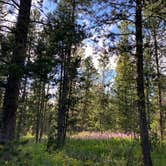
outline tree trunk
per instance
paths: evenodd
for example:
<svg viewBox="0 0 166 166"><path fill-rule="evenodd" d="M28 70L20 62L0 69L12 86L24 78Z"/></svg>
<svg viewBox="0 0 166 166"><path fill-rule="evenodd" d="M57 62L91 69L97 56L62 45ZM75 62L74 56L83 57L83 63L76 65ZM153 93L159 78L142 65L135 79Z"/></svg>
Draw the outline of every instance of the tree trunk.
<svg viewBox="0 0 166 166"><path fill-rule="evenodd" d="M36 143L40 142L39 141L40 128L41 124L41 118L42 104L42 83L40 80L39 85L37 88L37 108L36 112L37 110L36 115L36 129L35 133Z"/></svg>
<svg viewBox="0 0 166 166"><path fill-rule="evenodd" d="M61 78L60 87L59 100L58 119L58 126L57 143L57 148L62 148L65 142L67 127L68 116L69 106L70 87L70 82L72 81L70 77L71 57L72 49L72 45L75 45L75 40L73 40L75 35L75 12L76 4L75 0L72 0L72 6L71 21L72 25L71 28L73 33L73 37L71 42L69 39L66 47L62 52L63 56L63 60L61 68Z"/></svg>
<svg viewBox="0 0 166 166"><path fill-rule="evenodd" d="M26 47L27 39L28 29L30 18L30 16L31 0L20 0L20 5L17 23L16 25L15 40L15 47L13 52L13 56L11 62L11 67L9 70L9 74L7 82L5 95L4 98L3 108L1 125L0 134L0 142L6 143L7 142L14 140L15 136L16 120L16 113L18 105L18 99L20 86L20 82L23 74L24 60L25 62L26 52Z"/></svg>
<svg viewBox="0 0 166 166"><path fill-rule="evenodd" d="M19 115L18 116L17 132L16 137L19 141L20 137L22 127L22 123L24 118L24 114L26 109L26 103L25 103L27 95L26 91L27 81L27 77L26 75L23 87L23 93L21 98L21 102L22 106L21 106Z"/></svg>
<svg viewBox="0 0 166 166"><path fill-rule="evenodd" d="M152 163L150 153L150 147L149 138L147 121L145 107L145 102L144 85L144 81L143 62L143 43L142 24L142 4L141 0L136 0L136 18L135 22L136 30L136 47L137 65L137 87L138 103L139 119L140 131L141 143L143 158L143 162L144 166L152 166Z"/></svg>
<svg viewBox="0 0 166 166"><path fill-rule="evenodd" d="M57 148L59 148L63 147L64 143L65 143L66 127L66 117L67 113L68 109L67 111L68 96L69 86L68 88L69 83L68 74L68 64L66 59L69 59L65 57L62 66L61 71L62 69L61 74L60 90L59 95L59 101L58 118L58 127L57 144Z"/></svg>
<svg viewBox="0 0 166 166"><path fill-rule="evenodd" d="M145 77L146 81L145 86L146 84L146 102L147 116L147 121L149 132L151 129L150 125L151 121L151 117L150 112L151 112L150 105L150 101L149 97L150 91L150 86L149 88L150 84L149 86L150 83L149 76L148 73Z"/></svg>
<svg viewBox="0 0 166 166"><path fill-rule="evenodd" d="M40 143L42 139L43 133L45 122L45 116L47 115L45 115L47 107L47 102L45 100L46 93L45 92L46 83L44 81L42 84L42 92L41 96L42 94L41 98L42 102L41 100L41 111L40 120L40 124L39 139L39 143ZM47 93L48 95L48 90Z"/></svg>
<svg viewBox="0 0 166 166"><path fill-rule="evenodd" d="M157 74L157 78L158 94L158 102L160 117L159 124L160 122L160 130L161 140L163 140L163 130L164 132L163 125L163 118L162 103L162 97L161 90L160 75L159 63L158 50L158 45L156 37L156 31L154 27L154 34L153 36L154 40L155 56L156 64Z"/></svg>

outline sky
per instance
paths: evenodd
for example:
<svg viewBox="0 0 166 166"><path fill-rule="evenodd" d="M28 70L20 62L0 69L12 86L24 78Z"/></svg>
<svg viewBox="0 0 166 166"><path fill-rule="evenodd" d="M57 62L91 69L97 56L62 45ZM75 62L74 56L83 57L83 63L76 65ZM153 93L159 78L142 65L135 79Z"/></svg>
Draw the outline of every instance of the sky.
<svg viewBox="0 0 166 166"><path fill-rule="evenodd" d="M99 66L98 60L99 56L99 55L94 54L94 47L93 42L89 41L88 43L88 40L86 40L82 43L84 43L86 47L85 48L85 56L88 57L86 56L91 56L93 57L93 61L95 68L97 68L98 70ZM53 0L44 0L43 5L44 11L46 12L50 12L54 10L56 6L54 2L51 1ZM116 67L117 57L114 55L110 57L110 62L109 67L110 65L110 70L115 69ZM101 38L98 43L98 46L102 48L103 46L103 40L105 40ZM85 20L87 23L91 23L87 20L87 21ZM112 25L111 29L115 28Z"/></svg>
<svg viewBox="0 0 166 166"><path fill-rule="evenodd" d="M86 39L85 41L84 39L85 49L85 57L91 56L93 58L93 62L96 69L100 72L99 61L98 63L99 54L94 53L95 46L91 39ZM115 55L110 56L109 61L109 69L106 81L108 82L109 81L113 82L116 75L115 69L117 64L117 55L113 54ZM43 7L44 13L51 12L55 9L56 5L55 4L52 0L44 0L43 3ZM102 38L101 37L98 41L97 45L102 48L104 47L103 42L104 39ZM11 14L8 15L9 20L13 20L12 21L16 19L15 15ZM110 26L110 30L114 32L118 31L116 30L118 29L114 26ZM36 5L39 0L33 0L33 3ZM90 24L92 23L88 20L86 20L84 21L88 24ZM166 58L165 58L161 60L165 61L162 63L165 64L166 64ZM94 33L92 37L93 38L94 38L96 34ZM164 72L165 74L166 72L166 71Z"/></svg>
<svg viewBox="0 0 166 166"><path fill-rule="evenodd" d="M54 0L44 0L43 4L44 10L45 12L49 11L49 12L54 10L56 6L54 2L52 1Z"/></svg>
<svg viewBox="0 0 166 166"><path fill-rule="evenodd" d="M83 41L85 50L85 57L91 56L92 57L95 68L99 70L99 72L101 72L99 67L99 63L98 58L99 60L99 54L94 53L94 50L96 46L95 46L93 41L91 39L95 37L96 34L94 33L91 38L87 39ZM49 12L52 12L56 7L55 2L54 4L53 0L44 0L43 3L43 10L45 14ZM110 56L109 61L109 66L108 70L112 72L116 67L117 57L116 55L112 55L114 56ZM103 43L104 39L102 38L101 38L98 40L97 47L104 48ZM10 21L15 21L16 19L16 15L14 14L9 14L7 19L12 20ZM33 5L36 6L39 4L37 3L41 0L32 0ZM113 74L114 75L107 76L110 78L108 79L113 79L115 74L114 73L114 71ZM90 25L91 23L90 21L85 19L85 22ZM115 28L112 26L111 25L110 30L112 30ZM18 12L16 11L15 11L16 13Z"/></svg>
<svg viewBox="0 0 166 166"><path fill-rule="evenodd" d="M87 39L82 43L84 43L86 47L85 48L85 53L87 58L87 56L91 56L93 57L93 61L96 68L98 68L98 55L94 54L93 49L94 51L94 45L91 39L95 37L94 36L97 34L93 34L95 35L89 39L87 41ZM52 12L54 10L56 6L54 2L52 1L54 0L43 0L43 10L45 14L49 12ZM110 58L110 69L115 69L116 65L116 60L115 56L114 56ZM7 15L7 19L11 21L15 21L16 19L16 18L15 14L11 14L13 13ZM102 48L103 46L103 40L104 39L100 38L98 43L97 45ZM32 0L33 5L37 6L39 1L41 0ZM91 24L91 23L89 20L85 20L85 21L87 24ZM115 27L111 27L112 30ZM14 12L16 12L17 13L16 9ZM10 23L9 23L7 24L12 24ZM6 25L6 22L5 23Z"/></svg>

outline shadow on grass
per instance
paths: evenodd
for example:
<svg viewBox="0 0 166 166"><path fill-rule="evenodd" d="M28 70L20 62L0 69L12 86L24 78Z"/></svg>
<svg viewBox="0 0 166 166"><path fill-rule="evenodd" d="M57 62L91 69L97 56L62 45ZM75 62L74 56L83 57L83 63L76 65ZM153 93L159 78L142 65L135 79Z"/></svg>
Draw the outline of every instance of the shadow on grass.
<svg viewBox="0 0 166 166"><path fill-rule="evenodd" d="M97 139L93 140L71 139L67 139L66 144L62 150L54 152L50 154L46 151L46 140L44 139L42 143L36 144L34 142L34 137L25 137L21 138L21 143L14 145L9 145L5 147L0 147L0 158L4 160L0 160L0 166L103 166L141 166L141 149L138 140L124 139L118 139L98 140ZM153 148L152 157L154 166L165 166L166 160L166 144L162 144ZM6 155L7 158L4 158L4 154ZM3 156L2 154L3 151Z"/></svg>

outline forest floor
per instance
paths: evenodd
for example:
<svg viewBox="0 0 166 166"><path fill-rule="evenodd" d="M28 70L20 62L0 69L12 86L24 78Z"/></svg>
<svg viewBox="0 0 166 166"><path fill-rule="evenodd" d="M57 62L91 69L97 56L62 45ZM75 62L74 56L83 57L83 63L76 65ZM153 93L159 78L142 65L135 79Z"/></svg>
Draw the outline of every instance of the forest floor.
<svg viewBox="0 0 166 166"><path fill-rule="evenodd" d="M10 147L6 147L6 156L6 161L4 162L0 159L0 166L141 166L141 151L138 139L137 141L130 138L120 137L105 139L97 137L94 139L88 139L82 135L82 138L73 138L67 139L66 145L64 147L61 151L54 152L50 154L46 151L46 142L41 143L39 144L35 144L33 138L25 137L23 143L16 149ZM154 166L166 166L166 143L161 144L157 144L152 146L152 157ZM8 156L9 152L11 152L13 156ZM0 158L2 155L0 153Z"/></svg>

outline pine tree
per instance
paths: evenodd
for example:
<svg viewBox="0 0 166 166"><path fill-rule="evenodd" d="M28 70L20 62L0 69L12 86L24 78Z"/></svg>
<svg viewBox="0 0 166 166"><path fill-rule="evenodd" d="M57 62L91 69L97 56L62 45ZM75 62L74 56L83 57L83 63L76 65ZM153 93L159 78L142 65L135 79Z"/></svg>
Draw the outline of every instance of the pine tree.
<svg viewBox="0 0 166 166"><path fill-rule="evenodd" d="M19 12L16 26L15 37L15 47L13 51L13 54L11 62L12 64L9 71L5 94L4 99L3 109L1 126L0 133L0 142L5 142L12 141L15 137L16 117L16 113L18 105L18 100L20 85L20 80L22 77L23 72L22 70L24 67L24 63L26 55L26 49L27 39L28 29L30 18L30 16L31 0L23 1L25 0L20 0Z"/></svg>
<svg viewBox="0 0 166 166"><path fill-rule="evenodd" d="M136 15L135 19L136 35L136 48L137 66L137 86L138 104L139 120L140 130L141 142L143 158L143 162L145 166L152 166L152 163L150 153L150 145L149 140L148 127L146 114L145 107L145 103L144 84L144 79L143 62L144 62L143 57L143 41L142 24L143 26L142 17L142 4L140 0L136 0Z"/></svg>
<svg viewBox="0 0 166 166"><path fill-rule="evenodd" d="M84 38L84 34L81 28L77 23L76 21L77 15L77 8L79 4L79 3L74 0L70 1L63 1L63 0L58 2L58 4L57 8L55 12L56 16L51 16L51 21L53 26L51 28L52 33L50 39L52 44L54 54L57 55L57 59L59 60L59 92L58 107L57 128L57 138L56 142L57 144L57 148L61 148L64 145L66 136L67 125L69 108L70 106L70 99L73 79L72 74L73 56L82 39Z"/></svg>

